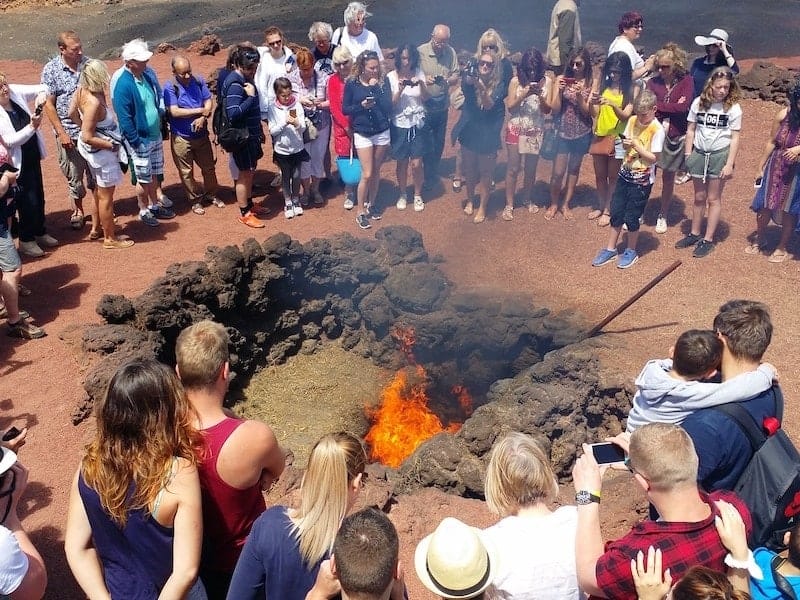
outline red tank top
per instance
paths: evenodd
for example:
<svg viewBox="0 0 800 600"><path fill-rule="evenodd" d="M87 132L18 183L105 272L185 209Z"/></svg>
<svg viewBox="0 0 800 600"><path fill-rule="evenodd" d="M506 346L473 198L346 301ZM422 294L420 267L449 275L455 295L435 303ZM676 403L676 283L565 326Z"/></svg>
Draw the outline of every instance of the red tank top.
<svg viewBox="0 0 800 600"><path fill-rule="evenodd" d="M202 494L204 535L203 544L202 567L210 571L232 573L254 520L267 508L258 484L246 489L237 489L226 483L218 474L216 464L222 447L231 435L244 421L232 418L226 418L219 423L203 431L206 450L204 458L198 467Z"/></svg>

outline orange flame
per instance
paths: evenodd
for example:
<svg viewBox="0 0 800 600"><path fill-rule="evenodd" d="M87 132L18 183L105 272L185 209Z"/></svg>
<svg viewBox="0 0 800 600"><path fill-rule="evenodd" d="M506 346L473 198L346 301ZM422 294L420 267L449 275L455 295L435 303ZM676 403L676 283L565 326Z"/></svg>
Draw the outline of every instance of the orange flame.
<svg viewBox="0 0 800 600"><path fill-rule="evenodd" d="M414 382L409 382L409 369L398 370L391 382L382 390L380 405L376 408L366 407L367 415L373 424L365 438L371 448L371 458L395 469L426 440L443 431L454 433L460 429L462 423L454 422L445 427L438 416L429 409L428 402L428 378L424 367L416 363L413 354L413 346L415 342L415 333L412 327L399 325L392 329L392 335L397 341L401 350L414 368ZM452 389L466 417L472 413L472 400L466 388L459 385Z"/></svg>

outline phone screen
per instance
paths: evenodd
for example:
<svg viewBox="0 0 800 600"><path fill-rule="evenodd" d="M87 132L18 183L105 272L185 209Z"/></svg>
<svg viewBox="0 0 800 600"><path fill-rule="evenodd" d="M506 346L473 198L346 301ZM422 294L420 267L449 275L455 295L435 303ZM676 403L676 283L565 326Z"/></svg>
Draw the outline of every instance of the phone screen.
<svg viewBox="0 0 800 600"><path fill-rule="evenodd" d="M763 177L760 176L755 179L754 186L756 189L761 187L763 182Z"/></svg>
<svg viewBox="0 0 800 600"><path fill-rule="evenodd" d="M295 108L289 110L289 113L292 118L294 118L297 116L297 112Z"/></svg>
<svg viewBox="0 0 800 600"><path fill-rule="evenodd" d="M594 457L598 464L609 464L621 462L625 461L625 454L623 449L618 445L608 442L600 443L590 444Z"/></svg>

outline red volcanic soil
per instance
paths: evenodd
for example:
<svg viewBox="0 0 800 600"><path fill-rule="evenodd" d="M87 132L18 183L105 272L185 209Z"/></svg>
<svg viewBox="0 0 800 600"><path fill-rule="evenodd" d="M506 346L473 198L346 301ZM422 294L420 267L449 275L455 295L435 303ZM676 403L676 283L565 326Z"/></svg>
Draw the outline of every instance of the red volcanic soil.
<svg viewBox="0 0 800 600"><path fill-rule="evenodd" d="M251 230L237 223L225 156L220 154L218 171L228 206L221 210L211 207L203 217L190 213L171 159L167 158L166 191L176 202L177 218L151 229L138 222L132 187L126 184L117 189L116 213L136 246L124 251L108 251L88 239L88 227L77 232L70 229L66 185L55 161L52 135L46 134L49 156L43 161L49 230L62 244L38 260L25 259L23 281L34 293L21 303L49 333L43 340L22 341L0 336L0 429L27 424L31 431L20 458L30 469L30 481L23 508L24 523L44 555L51 576L47 598L67 599L81 596L63 557L63 534L68 488L91 423L72 426L69 415L82 395L82 382L87 366L79 351L80 327L100 320L94 309L103 293L137 295L172 262L202 258L206 245L238 244L250 236L260 240L280 230L302 241L346 230L357 236L371 236L382 226L407 223L422 232L428 252L443 256L442 269L458 286L527 292L554 310L570 309L585 316L587 322L599 321L676 259L684 262L678 269L606 328L607 349L601 353L605 364L633 378L648 358L665 355L678 334L688 327L708 327L719 305L733 297L762 300L770 305L776 331L766 358L777 366L787 398L786 429L797 438L800 416L793 406L793 393L800 383L800 368L794 360L800 313L797 309L798 261L794 258L782 264L769 264L764 256L749 256L742 252L755 224L749 205L753 194L752 179L777 105L745 100L741 150L733 180L726 185L718 248L706 259L693 259L688 251L674 250L673 245L690 227L686 219L692 200L691 183L677 188L666 235L655 235L656 201L648 211L640 240L641 258L632 270L590 267L591 258L606 240L607 231L585 218L594 199L593 172L588 158L583 163L576 202L576 220L546 219L518 208L512 222L502 222L504 157L499 160L497 182L485 223L477 225L461 211L464 194L451 192L448 180L420 213L395 211L396 188L393 163L382 168L381 202L388 206L383 219L368 232L357 229L353 213L341 209L342 195L329 195L328 203L288 222L280 215L278 194L266 186L276 170L265 159L256 180L261 194L269 193L273 214L264 230ZM494 521L482 504L428 491L401 499L391 513L401 534L404 564L413 572L413 546L447 514L484 527ZM622 480L604 500L603 520L609 535L618 533L637 517L631 507L642 504L626 490L629 480ZM0 68L12 83L38 83L41 64L0 61ZM223 57L192 57L194 71L205 75L223 63ZM535 189L538 202L545 203L550 164L542 160ZM163 80L169 76L169 56L159 55L151 61ZM410 571L407 578L413 597L430 598ZM453 149L447 146L445 165L452 166ZM798 65L797 59L782 59L781 64ZM661 193L657 182L652 195L655 201ZM796 239L790 250L800 251ZM777 241L777 227L769 235Z"/></svg>

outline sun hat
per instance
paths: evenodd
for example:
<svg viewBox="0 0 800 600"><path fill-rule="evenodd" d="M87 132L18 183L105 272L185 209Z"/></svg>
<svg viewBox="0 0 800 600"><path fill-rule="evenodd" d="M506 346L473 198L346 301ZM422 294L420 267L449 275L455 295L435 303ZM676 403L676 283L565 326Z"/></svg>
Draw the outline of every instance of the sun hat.
<svg viewBox="0 0 800 600"><path fill-rule="evenodd" d="M17 461L17 457L15 453L9 449L4 447L0 447L0 449L2 452L2 456L0 459L0 476L6 473Z"/></svg>
<svg viewBox="0 0 800 600"><path fill-rule="evenodd" d="M495 546L482 530L467 525L455 518L446 517L438 526L434 532L420 541L415 550L415 569L419 579L427 589L445 599L467 599L476 597L485 591L495 578L499 562L499 555Z"/></svg>
<svg viewBox="0 0 800 600"><path fill-rule="evenodd" d="M719 28L715 28L707 36L699 35L694 38L697 45L701 46L714 45L721 41L727 44L729 36L725 30Z"/></svg>
<svg viewBox="0 0 800 600"><path fill-rule="evenodd" d="M152 51L149 51L147 42L140 38L137 38L123 45L121 55L123 61L133 60L145 62L150 60L153 55Z"/></svg>

